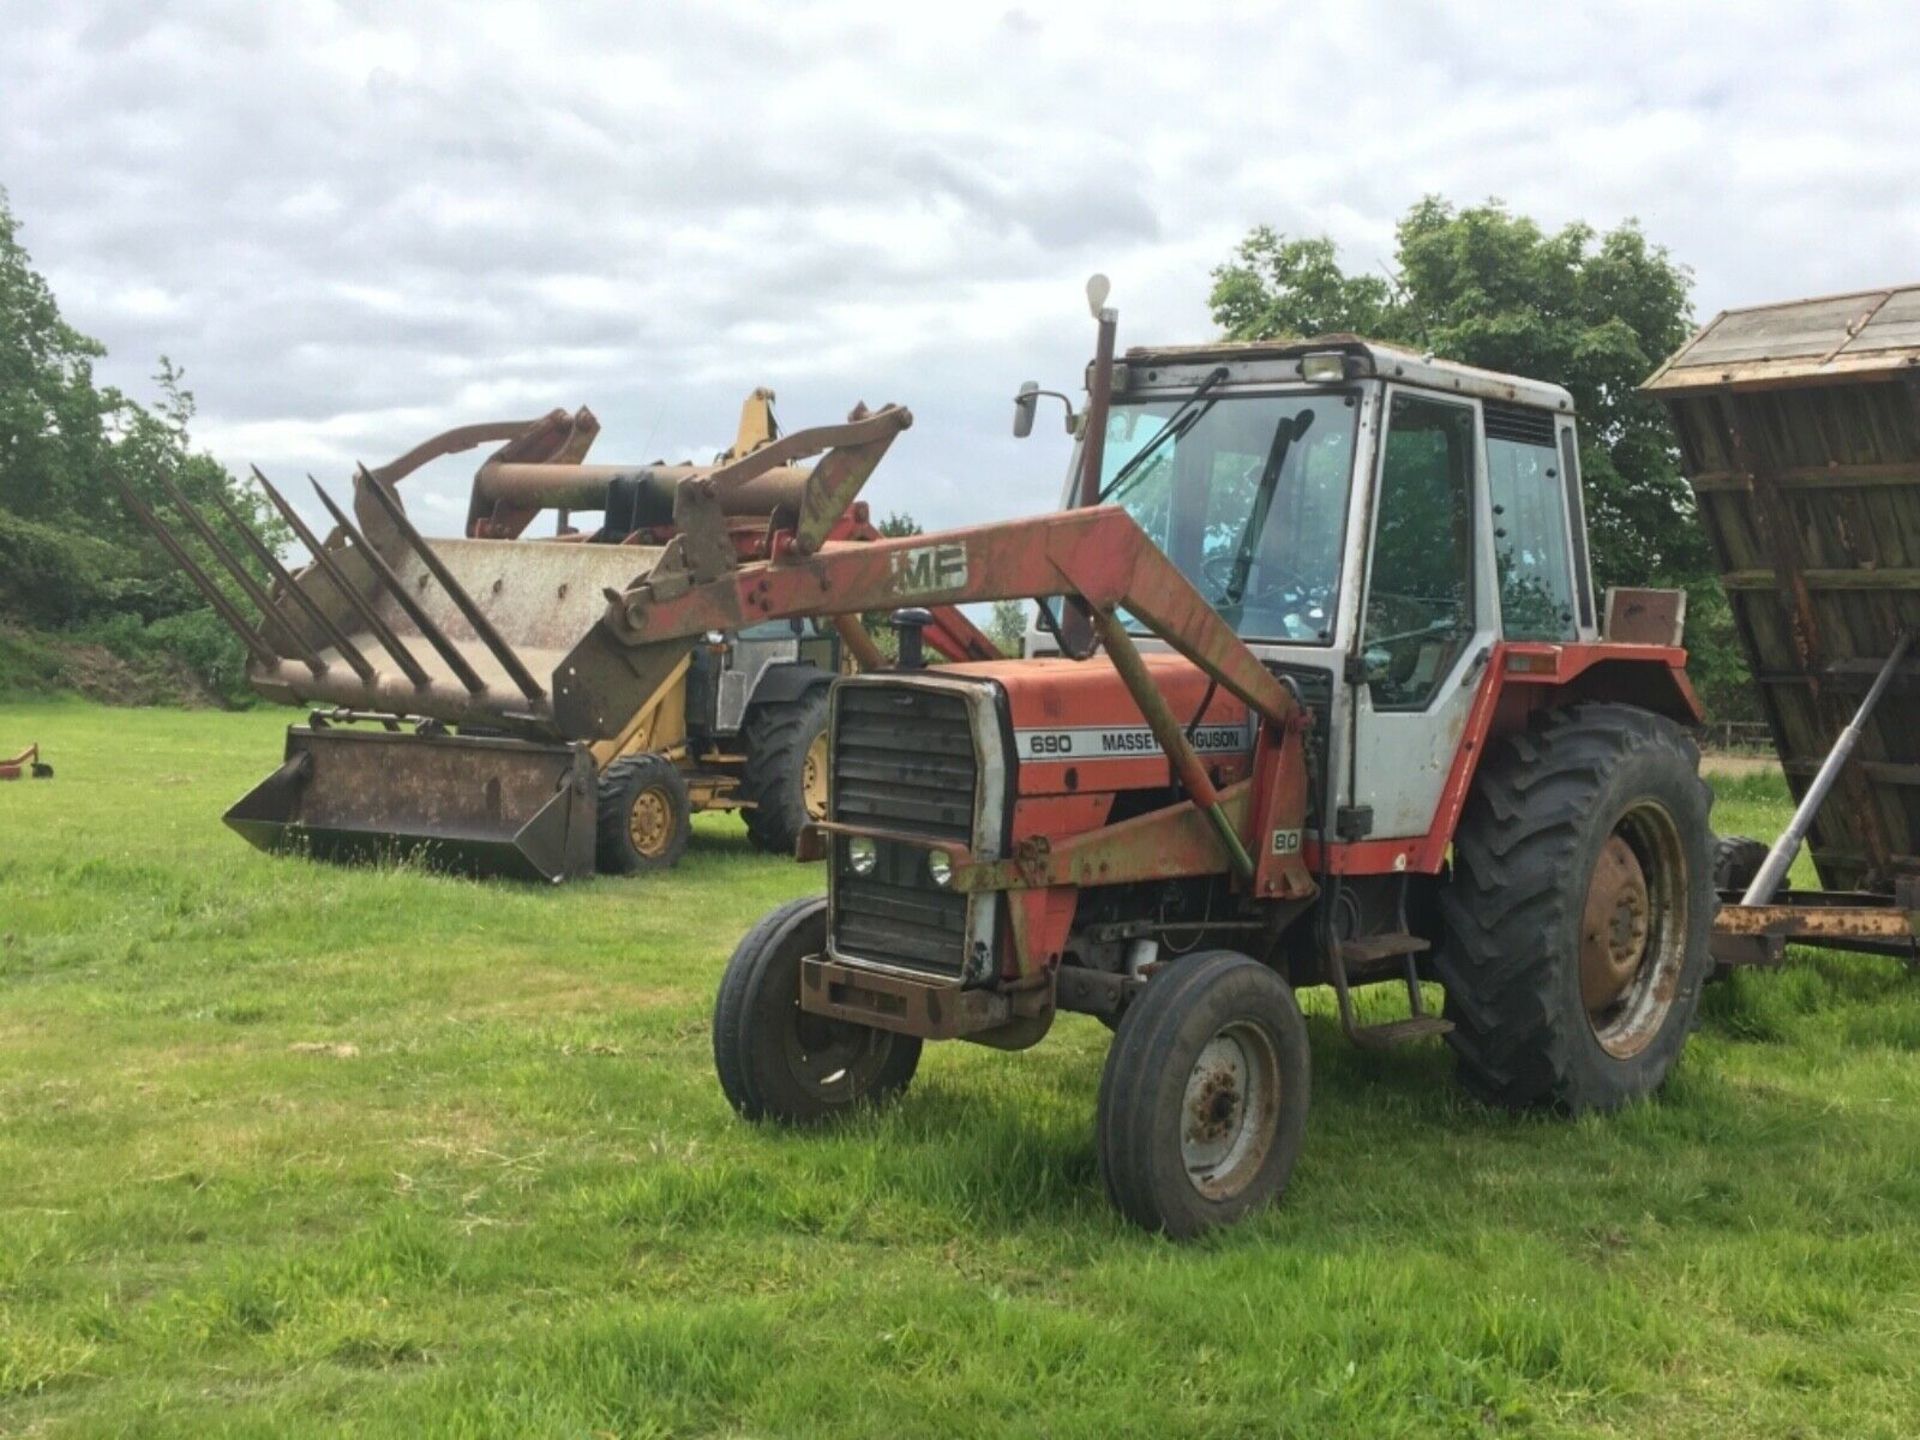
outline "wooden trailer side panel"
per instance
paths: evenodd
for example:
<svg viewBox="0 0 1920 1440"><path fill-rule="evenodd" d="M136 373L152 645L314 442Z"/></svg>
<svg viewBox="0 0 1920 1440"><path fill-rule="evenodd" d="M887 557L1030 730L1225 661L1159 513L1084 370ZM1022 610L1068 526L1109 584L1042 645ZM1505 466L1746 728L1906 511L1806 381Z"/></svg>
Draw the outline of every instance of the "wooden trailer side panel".
<svg viewBox="0 0 1920 1440"><path fill-rule="evenodd" d="M1903 628L1920 629L1920 287L1731 312L1714 320L1647 384L1666 404L1773 738L1797 800L1856 709ZM1899 877L1920 875L1920 664L1908 661L1869 722L1858 750L1816 819L1809 841L1823 886L1891 894Z"/></svg>

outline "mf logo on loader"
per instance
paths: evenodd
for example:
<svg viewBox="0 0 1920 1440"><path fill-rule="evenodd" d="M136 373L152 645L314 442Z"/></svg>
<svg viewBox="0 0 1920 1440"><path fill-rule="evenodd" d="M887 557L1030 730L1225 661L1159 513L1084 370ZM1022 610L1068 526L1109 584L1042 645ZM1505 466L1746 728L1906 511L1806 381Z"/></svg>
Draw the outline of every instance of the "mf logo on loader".
<svg viewBox="0 0 1920 1440"><path fill-rule="evenodd" d="M964 545L951 543L912 547L892 556L892 589L896 594L903 595L950 592L968 585L967 553Z"/></svg>

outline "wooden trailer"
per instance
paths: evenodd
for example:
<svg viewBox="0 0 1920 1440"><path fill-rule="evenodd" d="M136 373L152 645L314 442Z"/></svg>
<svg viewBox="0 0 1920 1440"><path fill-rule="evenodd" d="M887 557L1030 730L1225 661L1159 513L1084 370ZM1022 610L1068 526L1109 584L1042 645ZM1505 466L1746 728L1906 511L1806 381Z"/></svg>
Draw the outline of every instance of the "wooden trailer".
<svg viewBox="0 0 1920 1440"><path fill-rule="evenodd" d="M1643 385L1669 412L1773 740L1800 810L1767 854L1729 877L1715 933L1715 954L1728 963L1771 963L1792 943L1915 957L1920 914L1920 652L1911 647L1920 625L1920 284L1726 311L1714 318ZM1780 883L1803 838L1810 844L1819 890L1789 890Z"/></svg>

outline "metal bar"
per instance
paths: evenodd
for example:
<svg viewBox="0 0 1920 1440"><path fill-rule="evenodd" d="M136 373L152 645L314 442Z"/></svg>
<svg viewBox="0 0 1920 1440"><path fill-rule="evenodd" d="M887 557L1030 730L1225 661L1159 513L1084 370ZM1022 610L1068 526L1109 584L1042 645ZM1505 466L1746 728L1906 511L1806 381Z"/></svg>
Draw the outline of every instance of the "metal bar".
<svg viewBox="0 0 1920 1440"><path fill-rule="evenodd" d="M399 501L388 488L359 467L356 484L371 493L399 532L450 598L474 631L529 701L541 701L546 692L445 564L411 523Z"/></svg>
<svg viewBox="0 0 1920 1440"><path fill-rule="evenodd" d="M347 578L332 554L288 502L257 467L252 467L253 477L340 594L356 612L413 685L424 687L431 683L429 674L392 630L379 616L370 603Z"/></svg>
<svg viewBox="0 0 1920 1440"><path fill-rule="evenodd" d="M871 439L856 443L841 440L809 473L799 503L792 548L801 555L815 554L866 484L900 432L912 425L911 412L890 403L870 415L863 405L855 408L844 431L873 434ZM727 483L716 473L716 488Z"/></svg>
<svg viewBox="0 0 1920 1440"><path fill-rule="evenodd" d="M1827 568L1802 570L1799 578L1806 589L1825 591L1909 591L1920 587L1920 568L1905 567L1868 570ZM1775 571L1767 569L1742 569L1728 572L1721 577L1722 585L1729 590L1778 590L1784 587Z"/></svg>
<svg viewBox="0 0 1920 1440"><path fill-rule="evenodd" d="M373 683L377 672L364 655L316 602L308 595L269 547L255 535L242 518L222 496L214 495L214 504L242 537L249 549L336 649L345 661L364 682Z"/></svg>
<svg viewBox="0 0 1920 1440"><path fill-rule="evenodd" d="M314 490L335 521L400 607L470 692L477 694L487 689L485 683L453 642L431 620L384 559L347 516L316 482L312 482Z"/></svg>
<svg viewBox="0 0 1920 1440"><path fill-rule="evenodd" d="M1220 802L1220 797L1196 752L1192 748L1179 721L1160 694L1130 636L1108 608L1093 611L1093 623L1107 654L1147 721L1161 747L1167 755L1193 803L1207 814L1231 865L1244 883L1252 883L1255 866Z"/></svg>
<svg viewBox="0 0 1920 1440"><path fill-rule="evenodd" d="M118 475L112 475L112 480L130 512L160 543L170 556L207 599L215 611L231 628L255 660L269 667L277 665L284 659L245 618L241 612L157 518L135 495Z"/></svg>
<svg viewBox="0 0 1920 1440"><path fill-rule="evenodd" d="M386 483L393 484L432 460L465 450L490 441L511 441L541 423L540 419L514 421L482 422L451 429L431 438L372 472ZM566 416L564 411L556 411L544 419L564 423Z"/></svg>
<svg viewBox="0 0 1920 1440"><path fill-rule="evenodd" d="M1715 933L1745 935L1776 935L1792 941L1815 940L1877 939L1915 941L1917 914L1892 905L1806 906L1794 904L1724 906L1717 914L1714 926Z"/></svg>
<svg viewBox="0 0 1920 1440"><path fill-rule="evenodd" d="M1817 813L1863 733L1864 726L1888 686L1893 673L1912 645L1913 632L1903 631L1856 714L1840 735L1808 788L1785 831L1777 839L1741 901L1742 907L1764 905L1773 897L1787 873Z"/></svg>
<svg viewBox="0 0 1920 1440"><path fill-rule="evenodd" d="M327 664L299 633L266 592L253 578L170 478L160 475L158 480L178 510L207 546L214 557L232 576L255 606L279 629L294 654L316 677L324 672Z"/></svg>
<svg viewBox="0 0 1920 1440"><path fill-rule="evenodd" d="M873 639L865 630L857 615L844 614L833 616L833 623L842 643L853 656L863 671L876 671L888 668L887 658Z"/></svg>

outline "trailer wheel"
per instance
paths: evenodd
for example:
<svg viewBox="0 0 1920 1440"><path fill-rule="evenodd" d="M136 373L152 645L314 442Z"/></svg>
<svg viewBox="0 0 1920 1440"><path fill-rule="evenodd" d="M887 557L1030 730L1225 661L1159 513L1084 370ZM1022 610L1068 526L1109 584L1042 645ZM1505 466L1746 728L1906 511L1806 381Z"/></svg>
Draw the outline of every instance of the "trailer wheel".
<svg viewBox="0 0 1920 1440"><path fill-rule="evenodd" d="M1121 1213L1140 1226L1181 1240L1235 1221L1278 1197L1287 1183L1304 1139L1309 1093L1309 1052L1304 1024L1290 987L1270 968L1244 955L1220 950L1180 960L1144 988L1121 1018L1103 1073L1097 1109L1097 1149L1107 1193Z"/></svg>
<svg viewBox="0 0 1920 1440"><path fill-rule="evenodd" d="M1719 892L1735 891L1744 893L1756 877L1771 848L1766 842L1746 836L1716 837L1712 863L1713 886Z"/></svg>
<svg viewBox="0 0 1920 1440"><path fill-rule="evenodd" d="M690 804L685 782L677 767L662 754L646 753L626 756L608 765L598 780L596 867L605 874L638 874L672 867L685 852L690 832Z"/></svg>
<svg viewBox="0 0 1920 1440"><path fill-rule="evenodd" d="M1574 1112L1611 1109L1659 1088L1683 1047L1710 963L1708 941L1714 910L1709 788L1698 778L1694 743L1673 723L1635 707L1592 703L1559 711L1488 752L1454 835L1452 880L1441 894L1447 942L1436 959L1461 1078L1474 1095L1501 1108L1555 1107Z"/></svg>
<svg viewBox="0 0 1920 1440"><path fill-rule="evenodd" d="M750 841L759 849L791 857L803 826L826 816L828 690L819 684L796 700L758 705L747 718L742 735L746 756L740 788L741 798L752 803L743 812Z"/></svg>
<svg viewBox="0 0 1920 1440"><path fill-rule="evenodd" d="M733 1108L749 1121L769 1120L794 1127L816 1124L861 1107L883 1105L904 1091L915 1073L923 1044L919 1038L808 1013L800 1008L800 961L825 949L826 900L812 896L789 902L764 917L738 945L722 977L713 1020L714 1061L722 1089Z"/></svg>

